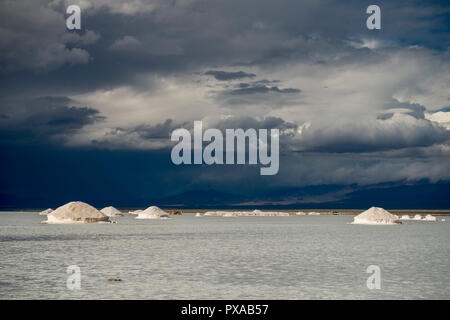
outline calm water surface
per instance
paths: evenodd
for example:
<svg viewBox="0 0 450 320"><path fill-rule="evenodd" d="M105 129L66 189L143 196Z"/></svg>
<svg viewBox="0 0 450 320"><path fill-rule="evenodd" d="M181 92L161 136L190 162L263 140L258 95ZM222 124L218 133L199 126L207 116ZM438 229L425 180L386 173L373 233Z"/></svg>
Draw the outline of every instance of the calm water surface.
<svg viewBox="0 0 450 320"><path fill-rule="evenodd" d="M450 299L450 222L430 222L406 221L400 226L371 226L351 225L352 216L233 217L196 217L190 213L167 220L135 220L133 214L117 218L118 224L47 225L39 223L46 218L35 213L17 212L0 212L0 298L5 299L313 299ZM69 290L66 286L67 275L66 270L69 265L78 265L81 269L81 290ZM368 290L366 268L374 264L381 268L381 290ZM121 278L122 282L108 282L107 278Z"/></svg>

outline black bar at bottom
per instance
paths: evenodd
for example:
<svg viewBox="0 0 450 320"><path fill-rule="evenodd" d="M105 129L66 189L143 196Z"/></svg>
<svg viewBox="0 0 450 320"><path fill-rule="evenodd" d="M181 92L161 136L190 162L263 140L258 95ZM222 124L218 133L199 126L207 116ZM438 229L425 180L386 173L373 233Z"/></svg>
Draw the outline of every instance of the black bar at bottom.
<svg viewBox="0 0 450 320"><path fill-rule="evenodd" d="M390 317L398 315L403 317L407 314L418 311L433 310L433 313L448 310L449 301L413 301L409 300L401 301L331 300L247 300L163 300L100 300L96 301L88 300L28 300L24 301L14 300L2 300L0 304L1 312L10 311L16 316L20 316L22 312L29 314L30 312L44 313L46 318L50 313L57 317L62 313L53 310L65 310L70 317L92 318L98 316L100 320L110 316L121 316L129 320L131 314L138 313L140 319L236 319L240 318L251 319L297 319L328 315L361 318L361 316L376 316L385 317L388 312Z"/></svg>

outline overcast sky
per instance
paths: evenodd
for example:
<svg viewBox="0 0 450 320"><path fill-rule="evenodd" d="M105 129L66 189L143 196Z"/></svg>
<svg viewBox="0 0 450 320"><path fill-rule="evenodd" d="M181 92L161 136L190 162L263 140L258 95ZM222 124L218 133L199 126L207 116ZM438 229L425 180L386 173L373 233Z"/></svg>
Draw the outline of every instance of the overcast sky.
<svg viewBox="0 0 450 320"><path fill-rule="evenodd" d="M1 0L0 6L0 145L2 149L0 193L4 202L16 199L50 198L63 200L94 199L157 198L192 190L208 189L261 197L280 190L294 190L314 186L339 186L339 192L321 192L310 201L323 202L345 198L346 192L383 185L449 184L450 177L450 7L447 1L378 1L381 11L381 30L367 30L365 10L373 1L199 0L13 0ZM280 170L277 176L261 177L256 166L174 166L170 159L170 133L178 127L192 128L194 120L202 120L205 128L280 128ZM81 6L82 31L66 30L65 9L70 3ZM291 192L288 199L302 203L305 199ZM277 200L283 201L282 191Z"/></svg>

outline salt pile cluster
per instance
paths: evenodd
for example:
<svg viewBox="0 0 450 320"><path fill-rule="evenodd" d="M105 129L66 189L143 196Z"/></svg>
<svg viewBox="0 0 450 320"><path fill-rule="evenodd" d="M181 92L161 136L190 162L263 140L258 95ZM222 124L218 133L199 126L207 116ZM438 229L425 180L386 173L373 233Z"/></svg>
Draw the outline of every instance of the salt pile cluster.
<svg viewBox="0 0 450 320"><path fill-rule="evenodd" d="M296 215L303 216L307 214L304 212L296 212Z"/></svg>
<svg viewBox="0 0 450 320"><path fill-rule="evenodd" d="M353 224L358 224L379 225L394 225L398 223L399 217L390 213L383 208L375 207L371 207L371 208L363 212L354 218Z"/></svg>
<svg viewBox="0 0 450 320"><path fill-rule="evenodd" d="M412 220L425 221L433 221L433 222L437 221L437 218L429 214L425 216L422 216L417 214L417 216L416 214Z"/></svg>
<svg viewBox="0 0 450 320"><path fill-rule="evenodd" d="M52 212L53 212L53 209L49 208L45 210L40 212L40 215L47 215Z"/></svg>
<svg viewBox="0 0 450 320"><path fill-rule="evenodd" d="M110 222L109 217L90 205L79 201L74 202L70 202L64 205L59 207L55 210L47 215L47 220L43 223L54 224L79 223L101 223Z"/></svg>
<svg viewBox="0 0 450 320"><path fill-rule="evenodd" d="M223 217L237 217L239 216L235 214L231 212L228 212L224 214ZM238 215L240 216L242 215Z"/></svg>
<svg viewBox="0 0 450 320"><path fill-rule="evenodd" d="M202 217L201 213L197 212L199 213L196 213L195 217Z"/></svg>
<svg viewBox="0 0 450 320"><path fill-rule="evenodd" d="M308 215L320 215L320 213L318 212L309 212Z"/></svg>
<svg viewBox="0 0 450 320"><path fill-rule="evenodd" d="M111 217L122 216L122 215L121 211L112 206L108 206L110 207L106 207L100 210L101 212L109 217Z"/></svg>
<svg viewBox="0 0 450 320"><path fill-rule="evenodd" d="M136 219L165 219L169 218L169 214L158 207L156 206L150 206L150 207L139 213Z"/></svg>
<svg viewBox="0 0 450 320"><path fill-rule="evenodd" d="M429 214L425 216L423 220L424 221L437 221L437 218Z"/></svg>
<svg viewBox="0 0 450 320"><path fill-rule="evenodd" d="M229 217L250 216L289 216L289 213L285 212L272 212L268 211L264 212L260 210L255 210L251 211L209 211L204 214L204 216L216 216Z"/></svg>
<svg viewBox="0 0 450 320"><path fill-rule="evenodd" d="M138 214L144 211L142 210L132 210L127 212L130 214Z"/></svg>
<svg viewBox="0 0 450 320"><path fill-rule="evenodd" d="M425 216L425 217L418 214L413 217L411 217L407 215L402 215L400 219L401 220L408 220L425 221L437 221L437 218L429 214Z"/></svg>

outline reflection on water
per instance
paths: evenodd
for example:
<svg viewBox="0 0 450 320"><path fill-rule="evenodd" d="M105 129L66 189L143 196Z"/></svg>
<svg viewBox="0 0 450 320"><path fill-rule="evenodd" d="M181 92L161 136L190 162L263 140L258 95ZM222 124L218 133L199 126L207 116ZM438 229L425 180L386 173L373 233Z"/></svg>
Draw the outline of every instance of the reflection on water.
<svg viewBox="0 0 450 320"><path fill-rule="evenodd" d="M192 213L166 220L135 220L133 215L116 218L118 224L48 225L39 223L46 218L35 213L11 212L0 212L0 298L7 299L189 299L401 299L421 298L430 299L450 299L450 222L405 222L399 226L367 226L351 225L352 216L241 217L232 219L217 217L195 218ZM66 270L69 265L78 265L81 269L81 289L72 291L66 288ZM378 265L381 269L381 290L369 290L366 285L368 265ZM108 281L109 278L117 278L123 281Z"/></svg>

